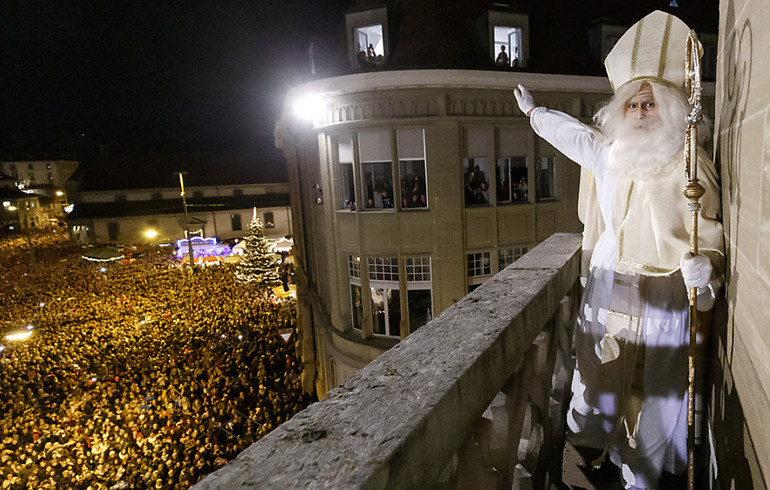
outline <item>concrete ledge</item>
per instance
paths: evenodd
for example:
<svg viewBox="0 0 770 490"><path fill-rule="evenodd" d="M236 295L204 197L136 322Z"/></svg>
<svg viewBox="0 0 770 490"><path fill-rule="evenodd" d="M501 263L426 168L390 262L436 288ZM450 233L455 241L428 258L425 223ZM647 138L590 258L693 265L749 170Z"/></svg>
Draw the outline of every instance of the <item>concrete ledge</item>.
<svg viewBox="0 0 770 490"><path fill-rule="evenodd" d="M232 488L331 488L340 489L429 488L451 457L467 439L473 424L513 373L516 366L577 279L580 267L580 234L559 234L553 236L429 323L385 353L318 402L304 410L244 451L234 460L196 485L195 489Z"/></svg>

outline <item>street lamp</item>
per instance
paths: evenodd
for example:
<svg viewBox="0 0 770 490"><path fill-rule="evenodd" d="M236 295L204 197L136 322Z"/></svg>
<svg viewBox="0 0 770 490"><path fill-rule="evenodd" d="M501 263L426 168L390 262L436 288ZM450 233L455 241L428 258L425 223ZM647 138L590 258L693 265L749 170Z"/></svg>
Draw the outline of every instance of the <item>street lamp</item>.
<svg viewBox="0 0 770 490"><path fill-rule="evenodd" d="M183 176L187 174L187 171L174 173L179 176L180 186L185 218L184 227L188 245L188 256L190 269L193 274L194 272L194 265L193 248L189 231L189 221L187 205L184 187L184 183Z"/></svg>
<svg viewBox="0 0 770 490"><path fill-rule="evenodd" d="M149 229L145 231L145 236L149 239L153 239L157 237L158 233L155 229Z"/></svg>

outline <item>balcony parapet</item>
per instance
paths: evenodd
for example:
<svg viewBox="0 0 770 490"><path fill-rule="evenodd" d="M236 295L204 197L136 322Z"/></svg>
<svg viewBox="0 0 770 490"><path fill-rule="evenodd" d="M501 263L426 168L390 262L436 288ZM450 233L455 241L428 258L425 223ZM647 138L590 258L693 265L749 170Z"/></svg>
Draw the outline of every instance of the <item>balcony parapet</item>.
<svg viewBox="0 0 770 490"><path fill-rule="evenodd" d="M580 235L557 233L384 354L315 403L242 452L236 459L198 483L194 488L320 488L351 489L466 488L469 483L474 488L545 488L560 472L564 406L569 385L571 328L579 299Z"/></svg>

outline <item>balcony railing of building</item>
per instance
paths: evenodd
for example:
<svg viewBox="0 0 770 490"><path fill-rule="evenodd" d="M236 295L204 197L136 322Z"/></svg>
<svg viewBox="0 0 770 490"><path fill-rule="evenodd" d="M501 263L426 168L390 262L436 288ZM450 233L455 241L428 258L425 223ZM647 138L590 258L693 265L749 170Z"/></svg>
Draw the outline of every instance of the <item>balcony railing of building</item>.
<svg viewBox="0 0 770 490"><path fill-rule="evenodd" d="M579 302L580 235L557 233L384 354L315 403L242 452L236 459L198 483L195 488L328 488L343 489L546 488L560 480L564 439L564 416L569 396L572 330Z"/></svg>

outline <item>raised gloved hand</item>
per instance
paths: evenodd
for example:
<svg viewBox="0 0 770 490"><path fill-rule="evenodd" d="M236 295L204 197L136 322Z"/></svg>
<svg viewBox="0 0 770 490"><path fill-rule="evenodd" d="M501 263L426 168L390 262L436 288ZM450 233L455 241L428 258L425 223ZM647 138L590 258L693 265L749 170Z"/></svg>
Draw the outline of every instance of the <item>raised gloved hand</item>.
<svg viewBox="0 0 770 490"><path fill-rule="evenodd" d="M520 110L529 117L531 111L536 107L533 99L529 92L522 84L518 84L518 88L514 89L514 94L519 106Z"/></svg>
<svg viewBox="0 0 770 490"><path fill-rule="evenodd" d="M696 287L697 288L704 288L709 285L712 271L712 266L709 258L703 255L692 256L689 252L685 252L681 257L680 262L680 266L685 284L688 288Z"/></svg>

